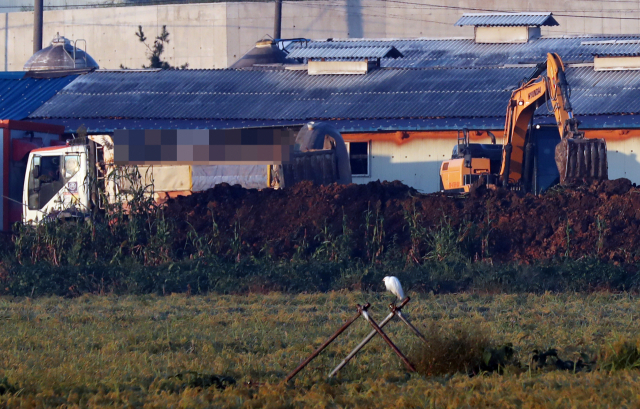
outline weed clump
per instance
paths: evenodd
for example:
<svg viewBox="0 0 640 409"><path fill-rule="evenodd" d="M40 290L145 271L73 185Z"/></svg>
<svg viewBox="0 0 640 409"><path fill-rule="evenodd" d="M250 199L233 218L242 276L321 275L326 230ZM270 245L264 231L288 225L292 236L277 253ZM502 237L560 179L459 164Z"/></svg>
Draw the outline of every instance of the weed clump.
<svg viewBox="0 0 640 409"><path fill-rule="evenodd" d="M555 348L551 348L546 351L533 350L533 355L531 359L530 368L534 368L538 370L550 369L570 371L575 372L586 371L590 371L594 368L595 361L590 361L589 357L584 353L580 353L580 357L576 363L570 360L563 360L558 356L558 352Z"/></svg>
<svg viewBox="0 0 640 409"><path fill-rule="evenodd" d="M513 350L510 345L498 347L491 339L485 330L479 327L470 325L460 327L452 331L439 330L433 323L428 331L429 336L426 344L422 343L415 346L410 354L410 359L415 365L417 372L425 376L441 376L462 373L473 375L486 371L498 370L499 371L507 365L513 356Z"/></svg>
<svg viewBox="0 0 640 409"><path fill-rule="evenodd" d="M637 343L626 340L620 340L602 349L598 360L600 363L600 367L604 370L613 371L631 369L640 369L640 352Z"/></svg>
<svg viewBox="0 0 640 409"><path fill-rule="evenodd" d="M228 376L212 374L203 374L193 371L188 371L183 373L179 373L168 377L168 379L174 379L178 381L177 385L179 389L184 389L185 387L196 388L201 388L205 389L213 386L214 387L222 390L228 387L236 384L236 380L233 378Z"/></svg>
<svg viewBox="0 0 640 409"><path fill-rule="evenodd" d="M2 377L4 378L0 378L0 395L3 395L8 393L12 394L16 392L18 390L14 385L10 383L7 377Z"/></svg>

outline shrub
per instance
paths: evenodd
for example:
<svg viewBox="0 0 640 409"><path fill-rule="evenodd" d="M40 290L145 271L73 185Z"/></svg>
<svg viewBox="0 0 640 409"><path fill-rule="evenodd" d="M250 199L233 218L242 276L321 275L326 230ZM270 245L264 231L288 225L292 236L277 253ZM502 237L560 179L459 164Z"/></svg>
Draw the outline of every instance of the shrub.
<svg viewBox="0 0 640 409"><path fill-rule="evenodd" d="M628 369L640 369L640 352L637 343L626 340L620 340L602 349L599 356L598 361L602 369L612 371Z"/></svg>
<svg viewBox="0 0 640 409"><path fill-rule="evenodd" d="M0 378L0 395L2 395L8 393L15 393L18 389L18 388L9 382L7 377L2 377L4 378Z"/></svg>
<svg viewBox="0 0 640 409"><path fill-rule="evenodd" d="M418 373L427 376L434 376L451 375L457 373L478 373L484 361L483 354L493 347L491 340L485 331L478 327L468 326L458 328L452 331L447 331L437 328L434 323L428 331L428 343L422 343L413 347L409 358L414 364Z"/></svg>

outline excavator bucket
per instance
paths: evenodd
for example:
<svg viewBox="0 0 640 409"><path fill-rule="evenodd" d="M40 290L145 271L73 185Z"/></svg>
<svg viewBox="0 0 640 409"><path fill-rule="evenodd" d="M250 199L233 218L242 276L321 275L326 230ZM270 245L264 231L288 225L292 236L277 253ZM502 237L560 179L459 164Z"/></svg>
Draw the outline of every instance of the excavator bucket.
<svg viewBox="0 0 640 409"><path fill-rule="evenodd" d="M555 159L560 175L560 184L564 184L568 182L583 181L590 182L596 180L608 180L608 167L606 141L602 139L565 138L556 146L555 155Z"/></svg>

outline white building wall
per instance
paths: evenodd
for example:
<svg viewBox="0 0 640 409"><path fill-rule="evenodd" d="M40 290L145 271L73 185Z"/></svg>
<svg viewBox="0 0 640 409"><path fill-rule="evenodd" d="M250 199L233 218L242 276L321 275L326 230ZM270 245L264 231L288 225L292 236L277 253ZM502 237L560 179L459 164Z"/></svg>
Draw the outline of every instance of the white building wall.
<svg viewBox="0 0 640 409"><path fill-rule="evenodd" d="M452 151L457 142L455 139L448 138L434 139L417 139L400 144L395 141L370 140L369 165L370 176L353 176L353 182L364 184L377 180L384 181L399 181L414 188L423 193L437 192L440 188L439 173L442 161L451 159ZM474 143L491 143L490 139L473 140Z"/></svg>
<svg viewBox="0 0 640 409"><path fill-rule="evenodd" d="M451 158L452 150L456 143L456 139L446 138L440 139L417 139L400 145L392 141L371 140L369 155L369 176L353 176L353 182L363 184L378 180L383 181L393 181L397 180L424 193L436 192L440 189L439 180L439 173L442 162ZM616 140L607 140L607 150L609 179L627 178L632 182L640 185L640 137L631 137L626 139ZM488 138L472 141L476 143L491 143Z"/></svg>
<svg viewBox="0 0 640 409"><path fill-rule="evenodd" d="M609 179L626 178L637 184L640 184L640 138L631 138L617 141L607 141L607 152Z"/></svg>

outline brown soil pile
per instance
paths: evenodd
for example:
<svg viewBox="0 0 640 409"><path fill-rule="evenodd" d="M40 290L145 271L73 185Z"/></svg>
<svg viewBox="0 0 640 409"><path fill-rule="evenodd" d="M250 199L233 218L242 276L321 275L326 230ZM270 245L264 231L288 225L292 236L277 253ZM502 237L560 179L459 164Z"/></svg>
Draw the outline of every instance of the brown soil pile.
<svg viewBox="0 0 640 409"><path fill-rule="evenodd" d="M480 190L465 198L452 198L440 193L424 195L398 182L320 186L305 182L284 190L250 190L224 184L207 191L169 201L165 213L177 222L177 244L182 247L187 241L187 232L193 229L200 235L211 235L214 219L219 229L218 239L228 251L234 239L242 244L242 253L258 255L268 253L275 257L291 257L300 245L310 254L322 241L340 236L343 232L343 215L347 226L352 232L352 256L364 256L371 241L375 222L382 221L385 249L424 256L433 244L428 238L442 229L443 223L450 223L458 237L460 246L469 257L490 257L494 260L518 260L526 262L557 257L595 257L614 262L636 262L640 260L640 191L626 178L583 186L557 188L541 196L501 190ZM412 217L426 230L414 234L414 246L409 226Z"/></svg>

